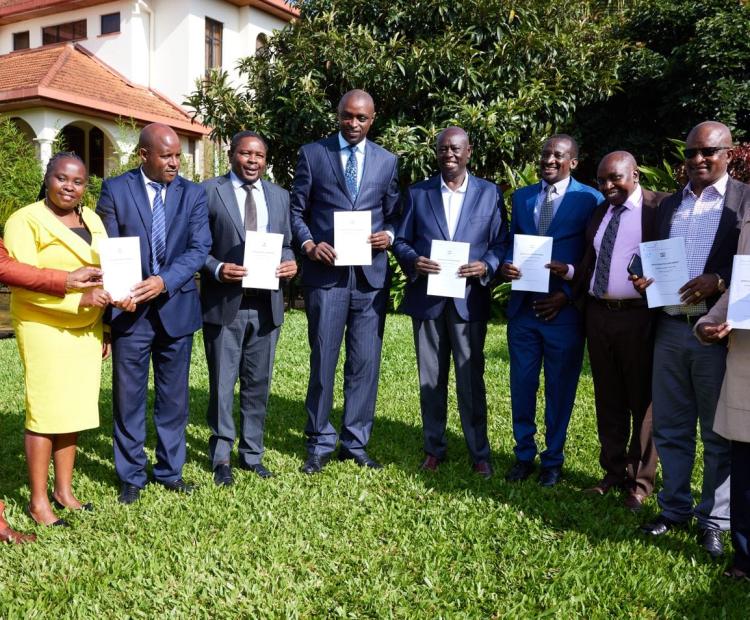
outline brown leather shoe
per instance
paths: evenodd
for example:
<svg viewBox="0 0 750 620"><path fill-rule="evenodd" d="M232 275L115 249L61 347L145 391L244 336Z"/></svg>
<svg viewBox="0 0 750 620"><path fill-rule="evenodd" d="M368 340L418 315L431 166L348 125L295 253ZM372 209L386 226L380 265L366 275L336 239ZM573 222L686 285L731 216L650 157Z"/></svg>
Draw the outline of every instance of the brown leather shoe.
<svg viewBox="0 0 750 620"><path fill-rule="evenodd" d="M489 479L493 474L493 470L489 462L485 461L473 464L473 471L484 478Z"/></svg>
<svg viewBox="0 0 750 620"><path fill-rule="evenodd" d="M598 495L605 495L616 486L616 485L605 478L592 487L586 489L585 488L583 492L587 494Z"/></svg>
<svg viewBox="0 0 750 620"><path fill-rule="evenodd" d="M422 471L436 472L442 460L435 456L428 453L425 458L420 467Z"/></svg>
<svg viewBox="0 0 750 620"><path fill-rule="evenodd" d="M634 512L636 512L640 510L646 498L646 496L638 492L632 491L624 498L624 503L625 507Z"/></svg>

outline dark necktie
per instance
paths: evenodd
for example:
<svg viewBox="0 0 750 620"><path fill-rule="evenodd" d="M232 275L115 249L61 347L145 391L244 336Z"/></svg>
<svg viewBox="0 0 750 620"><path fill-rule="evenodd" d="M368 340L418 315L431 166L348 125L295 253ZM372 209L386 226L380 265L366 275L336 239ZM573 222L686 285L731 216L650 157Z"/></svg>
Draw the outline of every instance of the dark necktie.
<svg viewBox="0 0 750 620"><path fill-rule="evenodd" d="M246 192L246 196L244 208L244 227L246 231L257 231L257 209L253 194L253 184L245 183L242 187Z"/></svg>
<svg viewBox="0 0 750 620"><path fill-rule="evenodd" d="M357 161L355 153L356 151L356 146L350 144L347 148L349 149L350 153L346 163L345 172L345 178L347 187L353 200L355 201L358 193L357 176Z"/></svg>
<svg viewBox="0 0 750 620"><path fill-rule="evenodd" d="M155 182L148 183L155 191L152 212L152 229L151 233L152 249L152 271L154 275L158 275L164 264L166 245L165 210L162 198L162 185Z"/></svg>
<svg viewBox="0 0 750 620"><path fill-rule="evenodd" d="M621 215L625 209L625 205L620 205L613 208L611 218L609 221L602 238L597 260L593 286L592 291L595 297L600 298L607 293L612 255L617 234Z"/></svg>
<svg viewBox="0 0 750 620"><path fill-rule="evenodd" d="M540 210L538 229L538 233L541 237L545 235L553 218L553 200L552 195L555 190L554 185L548 185L545 190L546 194Z"/></svg>

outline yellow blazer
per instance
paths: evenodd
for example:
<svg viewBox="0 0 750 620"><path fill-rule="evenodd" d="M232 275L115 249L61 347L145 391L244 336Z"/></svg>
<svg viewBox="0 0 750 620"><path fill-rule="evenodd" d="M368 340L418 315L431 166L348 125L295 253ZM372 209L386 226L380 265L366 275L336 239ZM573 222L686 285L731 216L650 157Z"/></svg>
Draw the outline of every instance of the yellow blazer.
<svg viewBox="0 0 750 620"><path fill-rule="evenodd" d="M57 219L43 202L39 201L20 209L11 215L5 226L4 238L9 254L17 260L41 268L53 268L71 271L83 266L99 266L98 242L107 236L102 220L91 210L84 207L82 217L92 234L91 246ZM69 292L62 298L47 295L12 286L11 313L13 320L37 322L60 328L83 328L94 324L101 317L103 310L99 308L79 308L82 292Z"/></svg>

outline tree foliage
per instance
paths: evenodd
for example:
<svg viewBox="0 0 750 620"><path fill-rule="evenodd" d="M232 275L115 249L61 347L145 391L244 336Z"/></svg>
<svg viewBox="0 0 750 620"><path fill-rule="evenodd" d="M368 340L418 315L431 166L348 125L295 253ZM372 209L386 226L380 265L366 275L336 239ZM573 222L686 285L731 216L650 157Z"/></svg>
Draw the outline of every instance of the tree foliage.
<svg viewBox="0 0 750 620"><path fill-rule="evenodd" d="M271 38L259 56L240 61L244 85L236 90L221 71L199 84L186 102L214 131L215 137L226 139L239 129L250 128L262 133L270 142L269 160L276 178L286 184L291 178L299 146L332 132L336 128L335 107L341 95L351 88L364 88L374 96L378 114L371 134L378 142L401 157L402 181L411 182L428 176L434 171L434 141L440 128L457 123L469 131L474 145L473 170L481 176L503 180L504 162L525 160L536 155L542 137L565 127L575 109L607 99L616 87L621 46L611 44L612 3L592 0L569 3L544 3L537 0L464 0L301 0L301 18Z"/></svg>
<svg viewBox="0 0 750 620"><path fill-rule="evenodd" d="M671 150L670 138L684 138L691 127L704 120L720 120L732 128L735 139L747 139L750 135L750 3L740 0L634 0L621 17L615 36L629 42L620 73L621 81L617 94L604 104L591 105L579 111L576 122L587 143L595 146L596 157L617 148L628 148L642 161L658 161Z"/></svg>
<svg viewBox="0 0 750 620"><path fill-rule="evenodd" d="M13 211L36 200L42 181L42 171L36 155L34 146L11 119L4 115L0 115L0 225L1 227Z"/></svg>

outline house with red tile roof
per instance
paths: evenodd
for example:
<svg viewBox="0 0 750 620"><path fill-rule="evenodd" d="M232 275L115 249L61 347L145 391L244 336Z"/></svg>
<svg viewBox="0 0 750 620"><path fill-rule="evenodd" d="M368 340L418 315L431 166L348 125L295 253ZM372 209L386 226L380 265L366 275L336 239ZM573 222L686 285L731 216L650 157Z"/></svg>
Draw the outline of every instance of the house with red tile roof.
<svg viewBox="0 0 750 620"><path fill-rule="evenodd" d="M283 0L0 0L0 112L10 116L36 146L43 166L51 155L55 138L61 131L66 145L83 156L92 174L103 176L134 149L138 129L151 122L164 122L173 127L180 137L184 153L191 159L197 172L210 168L210 162L203 162L209 128L194 120L182 102L211 68L228 70L230 79L240 84L236 66L238 59L255 54L274 30L280 29L297 16L297 10Z"/></svg>

